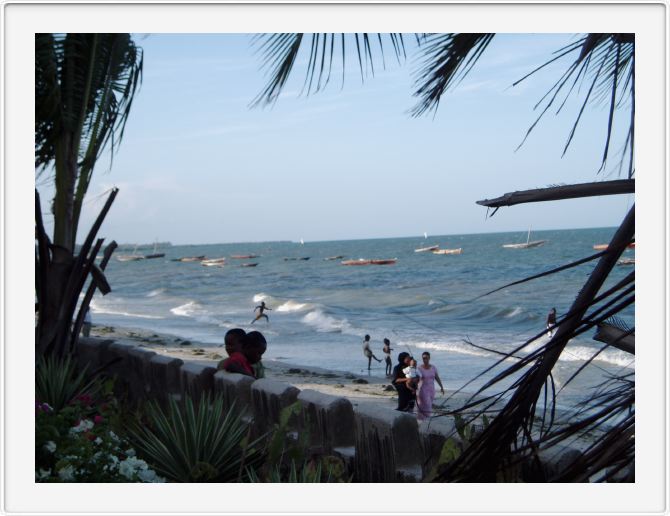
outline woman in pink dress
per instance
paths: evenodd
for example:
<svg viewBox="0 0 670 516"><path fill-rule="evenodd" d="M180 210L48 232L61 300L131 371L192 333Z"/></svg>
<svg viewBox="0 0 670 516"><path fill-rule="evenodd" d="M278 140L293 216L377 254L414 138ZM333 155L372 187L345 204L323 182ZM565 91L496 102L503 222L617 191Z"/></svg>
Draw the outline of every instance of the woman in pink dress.
<svg viewBox="0 0 670 516"><path fill-rule="evenodd" d="M430 364L430 353L424 352L422 355L422 363L417 369L420 376L420 380L418 388L416 401L417 407L417 417L420 421L431 416L432 412L432 406L435 395L435 389L434 382L437 381L443 395L444 389L436 368Z"/></svg>

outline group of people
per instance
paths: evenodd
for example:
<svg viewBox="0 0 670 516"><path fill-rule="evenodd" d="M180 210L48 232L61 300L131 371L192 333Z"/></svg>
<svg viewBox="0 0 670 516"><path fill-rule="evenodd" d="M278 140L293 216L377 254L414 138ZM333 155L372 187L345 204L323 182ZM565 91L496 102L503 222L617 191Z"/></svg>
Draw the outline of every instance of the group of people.
<svg viewBox="0 0 670 516"><path fill-rule="evenodd" d="M432 415L432 406L436 393L434 383L438 383L442 394L444 394L444 389L436 367L430 364L430 352L422 352L422 364L417 366L417 362L408 352L401 352L398 356L398 364L392 368L391 350L393 351L388 338L383 338L383 352L385 356L386 370L386 375L392 377L392 382L398 393L398 405L397 410L407 412L413 412L416 404L418 419L424 420ZM365 335L363 343L363 352L368 361L368 370L370 370L372 358L381 363L381 359L377 358L370 347L370 335Z"/></svg>
<svg viewBox="0 0 670 516"><path fill-rule="evenodd" d="M436 368L430 362L430 352L422 352L422 362L418 367L416 361L408 352L401 352L398 356L398 363L393 369L392 382L398 393L398 405L397 410L407 412L413 412L416 404L418 419L422 420L430 417L432 413L432 406L436 395L435 382L439 385L442 394L444 394L444 388Z"/></svg>
<svg viewBox="0 0 670 516"><path fill-rule="evenodd" d="M264 368L261 359L267 348L267 342L264 336L259 331L254 331L247 333L242 328L234 328L227 332L224 340L225 350L229 357L220 361L217 368L230 372L250 376L257 379L265 377Z"/></svg>

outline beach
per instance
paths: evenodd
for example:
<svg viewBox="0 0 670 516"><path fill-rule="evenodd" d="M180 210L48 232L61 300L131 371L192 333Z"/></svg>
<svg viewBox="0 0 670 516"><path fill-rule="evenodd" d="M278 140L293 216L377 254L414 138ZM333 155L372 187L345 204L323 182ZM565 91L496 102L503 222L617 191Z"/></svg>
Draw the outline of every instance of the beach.
<svg viewBox="0 0 670 516"><path fill-rule="evenodd" d="M276 359L263 359L266 377L293 385L302 391L308 389L334 396L346 397L356 407L365 404L375 404L394 410L397 405L397 394L390 381L384 374L383 364L376 364L370 374L356 375L348 372L284 362ZM91 331L91 337L134 342L139 347L164 355L215 367L226 355L223 345L184 339L174 335L153 332L140 328L114 327L103 325L94 325ZM463 392L455 393L446 389L444 397L438 391L435 403L441 410L451 410L461 405L470 398L470 394Z"/></svg>

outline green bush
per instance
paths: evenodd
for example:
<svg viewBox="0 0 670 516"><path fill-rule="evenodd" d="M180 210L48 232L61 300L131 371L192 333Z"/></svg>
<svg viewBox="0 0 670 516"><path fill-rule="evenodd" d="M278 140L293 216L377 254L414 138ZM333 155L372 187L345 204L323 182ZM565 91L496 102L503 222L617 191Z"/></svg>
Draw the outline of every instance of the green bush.
<svg viewBox="0 0 670 516"><path fill-rule="evenodd" d="M170 398L165 411L156 401L148 402L145 419L130 430L131 439L138 451L161 475L178 482L231 482L243 480L246 470L257 466L262 457L257 448L259 440L250 442L250 425L241 419L241 415L233 409L224 413L222 396L204 396L196 406L188 395L180 404Z"/></svg>
<svg viewBox="0 0 670 516"><path fill-rule="evenodd" d="M40 357L37 363L35 375L35 397L42 403L47 403L53 410L58 411L63 408L75 398L80 395L87 393L91 394L96 386L95 380L86 381L86 368L78 372L76 364L70 356L61 357L48 356Z"/></svg>

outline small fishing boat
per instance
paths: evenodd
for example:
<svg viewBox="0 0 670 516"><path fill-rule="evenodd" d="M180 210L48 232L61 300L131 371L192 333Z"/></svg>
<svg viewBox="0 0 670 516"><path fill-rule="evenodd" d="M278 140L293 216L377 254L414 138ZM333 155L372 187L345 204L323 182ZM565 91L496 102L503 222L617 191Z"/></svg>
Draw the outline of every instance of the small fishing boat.
<svg viewBox="0 0 670 516"><path fill-rule="evenodd" d="M255 267L259 264L257 263L242 263L241 266L244 267Z"/></svg>
<svg viewBox="0 0 670 516"><path fill-rule="evenodd" d="M457 248L455 249L441 249L435 250L431 253L433 254L440 255L454 255L461 254L462 252L462 248Z"/></svg>
<svg viewBox="0 0 670 516"><path fill-rule="evenodd" d="M136 253L138 246L137 244L134 249L132 254L128 255L117 255L116 258L117 260L122 262L143 260L145 257L141 255L136 254Z"/></svg>
<svg viewBox="0 0 670 516"><path fill-rule="evenodd" d="M230 259L251 259L256 258L260 255L250 254L246 254L248 255L231 255Z"/></svg>
<svg viewBox="0 0 670 516"><path fill-rule="evenodd" d="M165 253L157 253L157 248L158 244L156 243L155 242L154 247L152 253L144 256L145 259L151 259L160 258L165 256Z"/></svg>
<svg viewBox="0 0 670 516"><path fill-rule="evenodd" d="M323 260L326 261L340 260L344 258L344 255L336 255L338 256L333 256L324 258Z"/></svg>
<svg viewBox="0 0 670 516"><path fill-rule="evenodd" d="M428 252L435 251L439 249L439 245L434 245L432 246L420 248L414 250L415 253Z"/></svg>
<svg viewBox="0 0 670 516"><path fill-rule="evenodd" d="M223 267L225 264L225 257L220 257L222 258L207 259L200 262L202 266L207 266L209 267L214 266Z"/></svg>
<svg viewBox="0 0 670 516"><path fill-rule="evenodd" d="M284 261L294 261L301 260L305 261L310 259L310 257L286 257L285 256Z"/></svg>
<svg viewBox="0 0 670 516"><path fill-rule="evenodd" d="M341 262L342 265L354 266L369 265L383 265L394 264L397 262L397 258L391 259L365 259L361 258L357 260L346 260Z"/></svg>
<svg viewBox="0 0 670 516"><path fill-rule="evenodd" d="M145 257L141 255L117 255L117 260L122 262L143 260Z"/></svg>
<svg viewBox="0 0 670 516"><path fill-rule="evenodd" d="M633 258L622 258L624 259L620 259L617 263L617 265L635 265L635 259Z"/></svg>
<svg viewBox="0 0 670 516"><path fill-rule="evenodd" d="M593 249L596 250L607 250L608 248L608 244L595 244L597 245L593 245ZM629 244L625 247L628 249L635 249L635 242Z"/></svg>
<svg viewBox="0 0 670 516"><path fill-rule="evenodd" d="M172 260L172 261L185 262L192 262L201 261L205 259L206 259L205 255L200 255L202 256L185 257L177 258Z"/></svg>
<svg viewBox="0 0 670 516"><path fill-rule="evenodd" d="M543 245L547 240L542 240L530 241L530 236L531 230L529 229L526 243L506 244L501 245L503 248L516 249L522 249L538 247Z"/></svg>

